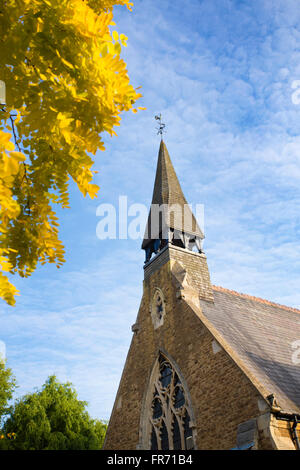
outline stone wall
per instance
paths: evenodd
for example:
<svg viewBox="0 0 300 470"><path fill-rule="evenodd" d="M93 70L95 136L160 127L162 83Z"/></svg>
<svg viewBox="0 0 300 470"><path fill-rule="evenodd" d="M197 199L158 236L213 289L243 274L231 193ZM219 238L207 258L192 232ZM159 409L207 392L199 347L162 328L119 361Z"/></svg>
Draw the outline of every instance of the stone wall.
<svg viewBox="0 0 300 470"><path fill-rule="evenodd" d="M217 345L213 337L183 298L178 298L178 287L171 269L176 259L184 266L193 285L211 300L210 281L205 257L178 249L167 250L164 254L164 264L157 258L158 267L149 263L146 269L143 296L135 327L135 331L127 358L108 429L105 445L105 449L137 449L141 444L142 424L141 415L152 368L161 350L175 360L185 380L190 394L196 426L196 448L201 449L228 449L236 447L238 425L261 414L259 407L260 395L258 391L225 351ZM154 330L150 310L153 296L156 288L160 288L164 296L166 313L162 326ZM264 437L263 448L272 448L269 440Z"/></svg>

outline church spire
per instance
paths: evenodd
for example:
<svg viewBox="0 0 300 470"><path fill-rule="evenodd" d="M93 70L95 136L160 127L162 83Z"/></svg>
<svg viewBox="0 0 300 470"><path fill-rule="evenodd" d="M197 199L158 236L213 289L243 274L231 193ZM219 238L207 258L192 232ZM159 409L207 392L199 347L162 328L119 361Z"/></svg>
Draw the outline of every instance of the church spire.
<svg viewBox="0 0 300 470"><path fill-rule="evenodd" d="M201 242L204 236L185 198L173 166L166 146L163 140L161 140L159 151L152 201L142 247L146 252L146 262L150 261L152 254L157 253L169 243L190 250L196 247L199 253L201 250Z"/></svg>

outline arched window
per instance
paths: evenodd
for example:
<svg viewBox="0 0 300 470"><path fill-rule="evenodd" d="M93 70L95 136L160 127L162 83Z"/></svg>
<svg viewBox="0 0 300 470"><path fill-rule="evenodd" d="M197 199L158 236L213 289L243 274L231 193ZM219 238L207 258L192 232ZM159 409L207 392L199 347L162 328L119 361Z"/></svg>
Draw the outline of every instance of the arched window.
<svg viewBox="0 0 300 470"><path fill-rule="evenodd" d="M193 431L191 427L191 408L185 387L178 373L173 366L170 360L160 353L152 373L144 411L144 420L142 424L144 437L142 447L154 450L174 450L194 449L194 444Z"/></svg>

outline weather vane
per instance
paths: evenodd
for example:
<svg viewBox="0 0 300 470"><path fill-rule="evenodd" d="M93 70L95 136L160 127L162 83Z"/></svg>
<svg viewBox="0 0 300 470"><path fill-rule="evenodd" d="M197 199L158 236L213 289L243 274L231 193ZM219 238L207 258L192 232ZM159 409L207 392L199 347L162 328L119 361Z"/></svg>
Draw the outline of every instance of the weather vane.
<svg viewBox="0 0 300 470"><path fill-rule="evenodd" d="M163 132L165 132L165 126L166 126L163 122L162 124L162 119L161 114L157 115L156 114L155 118L158 122L159 120L159 127L155 128L159 131L156 133L161 135L161 140L162 138Z"/></svg>

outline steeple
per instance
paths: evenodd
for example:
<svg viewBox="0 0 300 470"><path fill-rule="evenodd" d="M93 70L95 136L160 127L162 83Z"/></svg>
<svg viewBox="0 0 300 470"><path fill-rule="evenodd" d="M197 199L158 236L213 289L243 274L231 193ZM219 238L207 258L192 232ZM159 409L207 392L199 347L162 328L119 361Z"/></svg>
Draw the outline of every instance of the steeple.
<svg viewBox="0 0 300 470"><path fill-rule="evenodd" d="M159 152L152 201L142 247L146 252L146 262L150 261L152 254L156 254L160 251L169 243L191 251L195 248L200 254L202 251L202 242L204 236L185 198L170 158L167 148L163 140L161 140Z"/></svg>

